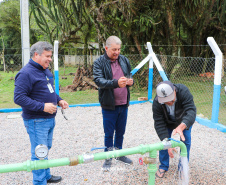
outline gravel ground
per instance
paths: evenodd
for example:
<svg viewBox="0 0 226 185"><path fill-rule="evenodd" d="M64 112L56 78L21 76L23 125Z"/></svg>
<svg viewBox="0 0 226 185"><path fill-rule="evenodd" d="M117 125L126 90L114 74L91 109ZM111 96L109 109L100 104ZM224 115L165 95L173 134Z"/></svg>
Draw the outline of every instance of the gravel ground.
<svg viewBox="0 0 226 185"><path fill-rule="evenodd" d="M76 107L67 109L64 113L68 116L68 121L64 119L59 110L56 119L56 125L54 133L53 146L49 154L49 159L55 159L73 156L81 155L85 153L95 153L104 151L102 150L97 150L90 152L91 147L99 147L103 146L104 136L102 122L101 107ZM217 130L208 128L195 122L192 131L192 143L189 166L190 168L190 180L189 184L202 185L226 185L226 134ZM83 184L88 185L123 184L148 184L148 176L147 165L139 165L138 158L148 156L148 154L143 155L138 154L129 156L133 161L133 165L129 166L113 160L113 164L110 172L102 172L103 161L96 161L91 163L74 166L67 166L51 168L52 175L62 175L63 181L58 185L68 185ZM30 159L30 145L29 138L27 134L21 117L9 119L9 116L18 115L22 113L0 113L0 141L1 145L0 152L0 165L15 163L21 163ZM147 103L132 105L129 108L129 112L126 133L124 139L124 148L134 147L143 144L151 144L159 142L159 140L153 126L153 120L152 116L151 103ZM32 184L32 172L13 172L0 174L0 185L8 184L13 185L24 184L22 185ZM174 159L171 159L169 170L162 179L156 178L156 185L160 185L164 184L173 185L178 184L177 166L179 155L176 155Z"/></svg>

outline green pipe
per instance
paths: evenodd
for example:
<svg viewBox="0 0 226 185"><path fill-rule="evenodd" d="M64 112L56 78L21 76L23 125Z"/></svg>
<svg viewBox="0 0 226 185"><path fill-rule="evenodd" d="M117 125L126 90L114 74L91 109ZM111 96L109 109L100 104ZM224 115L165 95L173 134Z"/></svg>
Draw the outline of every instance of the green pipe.
<svg viewBox="0 0 226 185"><path fill-rule="evenodd" d="M145 145L141 145L137 147L130 148L118 150L107 152L98 153L94 154L94 161L99 160L112 158L124 156L135 154L142 154L142 155L153 150L162 150L163 146L162 143L156 143L158 144Z"/></svg>
<svg viewBox="0 0 226 185"><path fill-rule="evenodd" d="M172 145L172 148L179 147L180 147L181 151L180 155L182 156L180 157L187 157L187 150L186 146L183 142L179 142L171 141Z"/></svg>
<svg viewBox="0 0 226 185"><path fill-rule="evenodd" d="M92 154L79 155L78 157L64 158L51 160L43 160L29 161L29 160L23 163L12 164L4 165L0 165L0 173L14 172L19 171L27 171L29 172L33 170L44 169L52 167L64 166L69 165L71 166L84 163L89 163L94 161L107 159L130 155L135 154L142 154L149 153L150 162L148 162L149 181L149 185L155 184L155 174L157 170L156 161L157 155L157 151L170 148L180 147L181 149L181 156L186 158L187 154L187 150L185 144L181 142L171 141L167 140L169 141L163 141L159 143L146 145L141 145L136 147L118 150L106 152L104 152Z"/></svg>
<svg viewBox="0 0 226 185"><path fill-rule="evenodd" d="M150 185L154 185L155 183L155 174L157 171L157 165L156 161L157 155L157 150L152 150L154 151L149 152L149 155L150 159L155 159L155 162L149 163L148 166L148 171L149 175L148 184Z"/></svg>
<svg viewBox="0 0 226 185"><path fill-rule="evenodd" d="M19 171L27 171L29 172L33 170L44 169L50 168L51 167L55 167L69 165L70 163L70 162L69 158L60 158L62 159L45 160L40 160L32 161L28 160L23 163L10 164L6 165L0 165L0 173L14 172Z"/></svg>

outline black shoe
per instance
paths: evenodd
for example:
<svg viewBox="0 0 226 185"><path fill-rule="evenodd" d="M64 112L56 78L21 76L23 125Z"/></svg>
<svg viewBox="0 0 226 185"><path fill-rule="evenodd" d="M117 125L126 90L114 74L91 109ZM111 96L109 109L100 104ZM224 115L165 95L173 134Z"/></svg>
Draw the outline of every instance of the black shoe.
<svg viewBox="0 0 226 185"><path fill-rule="evenodd" d="M133 161L127 157L125 156L120 157L114 158L117 160L129 165L133 164Z"/></svg>
<svg viewBox="0 0 226 185"><path fill-rule="evenodd" d="M47 183L57 183L61 181L62 179L62 177L60 176L55 176L53 174L49 180L47 180Z"/></svg>
<svg viewBox="0 0 226 185"><path fill-rule="evenodd" d="M112 163L112 159L106 159L103 165L103 171L105 172L110 171L110 168Z"/></svg>

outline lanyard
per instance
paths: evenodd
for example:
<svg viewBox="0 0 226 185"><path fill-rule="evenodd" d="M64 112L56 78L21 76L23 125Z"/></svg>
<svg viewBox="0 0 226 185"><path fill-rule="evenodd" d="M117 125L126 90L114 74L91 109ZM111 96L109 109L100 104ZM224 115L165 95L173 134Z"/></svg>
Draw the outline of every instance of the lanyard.
<svg viewBox="0 0 226 185"><path fill-rule="evenodd" d="M50 93L54 93L54 90L51 84L49 79L45 73L46 72L42 71L44 74L46 78L47 82L47 86L50 92Z"/></svg>
<svg viewBox="0 0 226 185"><path fill-rule="evenodd" d="M50 84L49 79L46 75L46 78L49 85L49 82Z"/></svg>
<svg viewBox="0 0 226 185"><path fill-rule="evenodd" d="M44 71L42 71L44 74L46 78L47 82L47 84L51 84L50 83L49 79Z"/></svg>

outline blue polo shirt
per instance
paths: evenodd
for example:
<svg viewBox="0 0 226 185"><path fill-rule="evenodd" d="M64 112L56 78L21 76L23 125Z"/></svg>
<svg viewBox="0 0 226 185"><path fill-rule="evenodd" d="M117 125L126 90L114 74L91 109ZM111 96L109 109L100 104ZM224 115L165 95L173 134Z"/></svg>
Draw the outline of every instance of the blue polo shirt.
<svg viewBox="0 0 226 185"><path fill-rule="evenodd" d="M55 91L51 93L47 85L48 83L51 84L53 90L54 90L53 86L54 82L53 76L49 69L43 69L43 67L39 64L30 59L28 64L23 67L18 73L15 78L14 101L14 102L22 107L22 117L26 119L47 118L51 118L55 117L56 113L52 114L47 113L43 111L44 109L44 104L47 103L52 103L57 104L61 99L55 92Z"/></svg>

